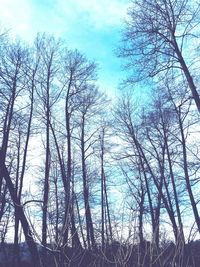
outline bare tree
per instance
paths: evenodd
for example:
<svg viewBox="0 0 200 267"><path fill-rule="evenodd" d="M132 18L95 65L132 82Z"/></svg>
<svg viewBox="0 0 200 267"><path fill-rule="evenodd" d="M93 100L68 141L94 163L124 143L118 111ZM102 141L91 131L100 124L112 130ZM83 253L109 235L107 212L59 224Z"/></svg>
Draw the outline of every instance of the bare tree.
<svg viewBox="0 0 200 267"><path fill-rule="evenodd" d="M133 117L133 110L134 106L132 106L130 97L121 100L120 104L117 109L116 118L119 124L122 129L122 138L129 144L128 148L132 150L126 152L129 153L123 156L129 158L134 157L139 158L140 164L143 170L144 179L146 186L147 194L151 213L153 233L158 246L159 234L159 221L161 204L161 200L163 202L168 214L173 227L175 239L177 239L178 234L177 223L176 223L174 211L169 194L167 190L164 172L163 165L164 156L161 147L161 159L157 151L151 152L148 148L149 140L140 133L142 129L140 124L134 124ZM157 193L157 208L153 209L152 198L152 191L149 190L152 186L156 189ZM148 177L150 176L151 181L153 181L153 185L150 186ZM157 149L154 146L153 149ZM166 195L165 192L165 188L166 190Z"/></svg>
<svg viewBox="0 0 200 267"><path fill-rule="evenodd" d="M62 56L62 68L60 77L61 87L63 88L63 92L65 100L65 125L67 141L67 158L66 175L64 188L66 193L66 207L64 224L66 229L64 234L65 244L68 239L68 226L71 222L72 238L72 243L73 247L81 247L77 231L75 224L74 209L74 192L70 188L70 184L73 184L72 165L72 136L74 125L73 118L79 104L78 100L80 95L85 89L86 84L93 82L96 78L95 65L93 62L90 62L82 55L76 50L72 51L65 50Z"/></svg>
<svg viewBox="0 0 200 267"><path fill-rule="evenodd" d="M26 75L26 88L28 96L30 103L27 108L29 109L29 115L21 114L21 121L19 121L18 132L18 140L15 141L18 147L17 165L15 185L16 194L21 204L21 199L22 195L23 187L25 172L27 166L26 161L27 163L27 158L29 143L31 135L31 130L33 117L34 99L36 83L36 75L38 67L39 61L38 55L35 58L35 63L33 57L34 53L28 56L24 71ZM19 250L18 246L19 238L18 240L19 230L19 220L17 212L15 215L15 228L14 247L15 253L19 261ZM25 134L23 129L27 129L26 130ZM25 139L23 140L20 139Z"/></svg>
<svg viewBox="0 0 200 267"><path fill-rule="evenodd" d="M94 248L96 244L95 239L92 217L89 198L90 196L89 168L87 163L93 154L94 152L94 145L98 139L98 117L97 115L102 113L103 105L106 101L104 94L100 93L96 87L92 84L86 84L85 90L80 94L79 99L79 106L77 112L78 115L77 120L79 127L79 132L77 138L79 141L79 145L81 153L81 164L83 184L83 193L85 212L86 220L86 224L87 244L89 248ZM89 123L96 118L96 124L94 128L95 129L91 128Z"/></svg>
<svg viewBox="0 0 200 267"><path fill-rule="evenodd" d="M105 169L105 162L106 164L105 158L108 146L106 141L106 139L108 127L104 121L105 125L102 125L101 130L99 137L100 147L100 155L101 175L101 240L102 250L105 251L105 244L108 244L113 238L111 220L108 198L107 177Z"/></svg>
<svg viewBox="0 0 200 267"><path fill-rule="evenodd" d="M190 179L189 162L188 157L187 140L188 132L190 127L193 123L194 122L189 123L187 118L191 116L190 112L191 108L191 101L187 96L187 90L185 90L185 94L179 99L179 103L180 104L176 103L175 96L172 95L169 84L168 85L168 89L170 101L172 102L177 118L177 122L179 129L179 136L178 141L180 142L182 149L182 153L183 165L182 167L184 171L184 176L186 184L186 188L188 192L196 224L199 232L200 232L200 221L199 212L197 206L197 202L194 195L192 188ZM181 87L184 88L184 86ZM184 125L186 124L187 126Z"/></svg>
<svg viewBox="0 0 200 267"><path fill-rule="evenodd" d="M38 97L40 98L41 102L42 117L44 120L46 130L45 131L46 136L45 147L45 168L44 185L43 206L42 229L42 244L44 247L43 251L43 255L44 265L46 264L47 258L47 253L46 249L47 241L47 221L48 211L49 189L49 181L51 160L50 131L50 123L51 117L52 107L57 100L59 94L56 89L55 83L54 82L55 76L58 70L59 41L55 40L54 37L43 34L37 36L36 43L36 47L41 58L39 67L38 72L39 88L37 88Z"/></svg>
<svg viewBox="0 0 200 267"><path fill-rule="evenodd" d="M177 70L181 70L185 77L198 110L200 113L200 97L195 82L192 71L189 66L190 64L188 57L185 56L185 52L188 48L188 39L194 37L197 33L199 22L199 17L200 7L198 2L194 1L192 3L188 0L161 0L155 1L147 0L137 1L137 0L133 2L133 6L129 10L129 16L124 33L123 43L119 55L128 59L127 67L133 70L133 74L128 81L133 82L135 76L140 79L147 77L154 77L159 73L164 71L166 72L170 69ZM190 44L190 50L192 45L194 44ZM135 66L137 70L135 72Z"/></svg>
<svg viewBox="0 0 200 267"><path fill-rule="evenodd" d="M11 139L14 135L14 131L16 126L21 118L20 110L24 108L19 106L22 95L25 91L26 83L26 73L27 67L26 67L28 56L28 51L19 43L8 44L7 42L4 46L4 53L1 58L1 68L0 72L1 82L1 88L0 90L1 94L4 113L2 125L2 131L1 160L1 171L0 175L1 179L1 187L2 185L3 177L5 180L5 188L7 188L10 194L12 200L14 204L15 213L17 220L20 220L28 246L33 257L35 264L39 264L39 259L36 245L32 235L30 227L27 219L24 213L23 207L20 202L20 198L18 198L18 187L20 152L20 148L21 144L20 140L17 142L18 146L16 147L17 151L17 161L15 177L15 187L10 176L11 171L14 171L6 167L6 162L10 162L7 153L8 149L12 143ZM11 150L11 155L15 155L15 151ZM12 162L9 166L12 167ZM2 205L4 202L2 200Z"/></svg>

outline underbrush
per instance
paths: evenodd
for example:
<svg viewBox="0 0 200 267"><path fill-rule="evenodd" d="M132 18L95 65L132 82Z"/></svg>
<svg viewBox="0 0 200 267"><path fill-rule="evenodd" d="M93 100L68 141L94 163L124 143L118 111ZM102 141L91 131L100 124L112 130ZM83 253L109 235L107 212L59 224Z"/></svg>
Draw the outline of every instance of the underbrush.
<svg viewBox="0 0 200 267"><path fill-rule="evenodd" d="M41 262L37 267L43 266L44 267L88 267L92 266L103 267L166 267L200 267L200 241L194 241L184 245L176 245L170 241L158 249L152 244L146 241L142 244L136 245L126 245L115 241L110 244L107 244L104 249L100 246L89 250L87 249L66 247L54 249L49 245L47 252L47 258L45 264L42 255L42 248L38 244L38 248ZM0 267L33 267L31 257L26 244L22 242L19 247L20 248L18 256L14 253L13 244L7 244L7 243L0 247Z"/></svg>

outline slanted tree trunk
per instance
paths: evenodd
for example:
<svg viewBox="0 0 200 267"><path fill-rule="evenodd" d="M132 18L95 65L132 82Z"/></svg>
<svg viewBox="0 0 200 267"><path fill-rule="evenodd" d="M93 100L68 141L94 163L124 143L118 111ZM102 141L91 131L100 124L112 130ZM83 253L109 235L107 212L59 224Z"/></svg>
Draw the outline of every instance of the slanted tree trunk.
<svg viewBox="0 0 200 267"><path fill-rule="evenodd" d="M33 238L32 232L29 225L28 221L25 215L23 210L23 206L20 203L16 195L15 189L8 171L4 162L4 156L1 150L0 152L0 163L1 161L0 168L0 175L5 179L10 195L14 205L14 207L21 223L25 238L30 251L32 257L33 263L35 267L40 266L39 254L38 253L37 246Z"/></svg>
<svg viewBox="0 0 200 267"><path fill-rule="evenodd" d="M174 174L173 170L171 157L170 154L168 142L165 130L164 131L164 141L166 146L167 158L169 166L170 176L171 181L173 190L174 197L176 209L178 221L179 224L180 238L182 241L184 245L185 243L185 239L183 229L183 227L181 215L179 204L178 194L177 191L176 187Z"/></svg>
<svg viewBox="0 0 200 267"><path fill-rule="evenodd" d="M67 179L66 172L63 160L61 154L57 139L54 128L53 127L51 123L50 122L50 126L54 140L58 156L59 163L61 171L61 174L63 185L65 192L65 200L66 204L65 208L65 213L63 227L64 245L66 245L68 238L68 232L70 222L71 224L72 244L72 246L78 248L82 247L78 234L75 223L74 208L74 202L75 194L73 190L73 178L71 174L71 166L68 170L72 180L71 179L72 185L72 191L71 202L70 204L70 199L66 196L69 196L70 191L69 189L70 183L67 183ZM70 155L71 153L71 148L68 152L70 151ZM67 213L69 217L67 220ZM70 206L66 205L69 203Z"/></svg>
<svg viewBox="0 0 200 267"><path fill-rule="evenodd" d="M30 99L30 110L28 122L26 137L25 143L23 156L22 163L21 173L19 177L19 185L16 178L16 193L20 203L21 203L21 196L22 194L24 177L26 165L27 156L29 141L31 133L31 128L33 115L34 97L35 81L35 77L38 65L36 63L36 67L35 68L32 72L32 74L30 78L31 80ZM16 250L16 255L18 255L18 250L19 252L18 245L19 219L17 213L15 215L15 231L14 248L15 252Z"/></svg>
<svg viewBox="0 0 200 267"><path fill-rule="evenodd" d="M172 224L175 238L177 241L178 231L177 226L175 218L173 209L171 209L171 204L169 203L168 202L164 194L162 188L161 190L160 185L156 178L148 161L146 157L142 147L138 140L137 139L134 132L133 126L130 126L130 134L131 134L135 145L143 160L151 176L156 187L158 191L161 195L163 202L168 213L170 220ZM163 177L160 178L163 179Z"/></svg>
<svg viewBox="0 0 200 267"><path fill-rule="evenodd" d="M179 125L181 137L182 150L183 156L183 167L185 178L186 184L186 188L188 192L192 208L195 220L199 232L200 234L200 220L199 213L197 208L197 204L194 197L190 181L190 175L189 177L187 154L186 141L184 132L183 123L181 117L181 109L179 110L176 109L177 112Z"/></svg>
<svg viewBox="0 0 200 267"><path fill-rule="evenodd" d="M173 39L174 49L176 53L178 59L181 67L188 83L188 85L191 91L193 99L194 99L195 103L199 113L200 113L200 97L196 87L194 83L194 81L190 71L189 70L187 65L186 64L182 54L178 45L177 42L175 35L173 33Z"/></svg>

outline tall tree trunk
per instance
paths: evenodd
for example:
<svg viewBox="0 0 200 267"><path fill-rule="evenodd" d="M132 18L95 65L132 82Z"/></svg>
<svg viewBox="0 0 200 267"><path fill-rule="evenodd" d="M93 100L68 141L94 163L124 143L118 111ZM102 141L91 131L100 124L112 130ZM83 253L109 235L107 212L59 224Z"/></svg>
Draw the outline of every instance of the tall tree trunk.
<svg viewBox="0 0 200 267"><path fill-rule="evenodd" d="M71 174L72 168L71 170L71 166L72 165L68 166L68 170L67 172L65 171L65 167L61 156L60 150L56 136L55 132L51 123L50 122L50 126L53 136L56 147L59 162L61 171L61 175L65 192L65 202L66 206L65 207L64 226L63 225L64 244L66 244L68 239L68 231L70 222L71 222L71 226L72 242L73 246L80 247L81 247L81 243L79 239L78 234L75 223L74 208L74 200L73 183L73 178ZM71 177L72 186L72 190L71 203L70 202L69 196L70 192L70 183L66 181ZM70 157L69 158L71 162L71 149L72 148L68 149L68 153L70 153ZM70 145L71 147L71 142L68 142L68 146ZM66 173L70 174L69 175L68 178L67 177ZM71 138L71 136L68 137Z"/></svg>
<svg viewBox="0 0 200 267"><path fill-rule="evenodd" d="M13 112L16 95L17 85L17 69L13 78L13 83L11 86L12 93L7 105L5 117L3 127L3 137L1 147L1 151L3 159L3 162L5 162L7 150L9 138L11 126L13 116ZM3 177L0 176L0 193L1 191L2 184L3 180Z"/></svg>
<svg viewBox="0 0 200 267"><path fill-rule="evenodd" d="M105 199L106 211L108 212L105 212L105 218L107 213L108 221L108 226L110 237L107 238L111 240L112 243L113 239L112 227L111 222L110 211L108 199L107 187L106 183L106 179L105 172L103 173L104 185L104 189Z"/></svg>
<svg viewBox="0 0 200 267"><path fill-rule="evenodd" d="M177 238L178 231L176 222L173 210L171 210L170 206L162 190L160 190L160 187L158 182L151 168L140 143L139 142L136 138L135 134L133 129L130 129L130 132L131 134L136 147L149 171L149 173L150 173L154 183L158 191L161 195L163 202L167 211L171 222L173 227L173 230L174 234L176 240Z"/></svg>
<svg viewBox="0 0 200 267"><path fill-rule="evenodd" d="M74 177L72 174L72 191L71 208L70 214L71 222L71 228L72 242L72 246L74 249L78 249L82 248L82 247L79 237L77 229L75 223L75 216L74 212L75 206L75 198L76 198L74 190Z"/></svg>
<svg viewBox="0 0 200 267"><path fill-rule="evenodd" d="M101 241L102 249L104 252L105 246L105 228L104 230L105 222L104 216L105 214L104 209L105 201L104 192L105 188L104 177L105 179L104 170L104 128L100 137L101 145Z"/></svg>
<svg viewBox="0 0 200 267"><path fill-rule="evenodd" d="M188 83L188 85L192 93L193 98L195 102L197 108L200 114L200 97L196 87L194 83L193 77L192 76L187 66L180 50L176 40L176 38L173 34L174 41L173 39L174 48L178 58L180 64L184 74Z"/></svg>
<svg viewBox="0 0 200 267"><path fill-rule="evenodd" d="M49 190L49 185L50 165L50 128L50 101L49 97L50 83L49 85L50 79L50 73L48 73L47 82L45 106L46 112L45 117L46 115L46 147L45 166L45 170L43 198L43 205L42 224L42 232L43 258L44 265L46 266L47 262L47 251L45 247L46 247L47 243L47 218L48 210Z"/></svg>
<svg viewBox="0 0 200 267"><path fill-rule="evenodd" d="M141 198L139 204L139 212L138 216L139 226L139 241L141 249L144 249L144 243L143 228L143 224L144 208L144 196L145 198L144 189L142 185L141 186L140 190L141 188L140 194Z"/></svg>
<svg viewBox="0 0 200 267"><path fill-rule="evenodd" d="M192 188L190 183L190 179L188 170L187 155L186 142L184 133L183 124L181 119L181 115L179 111L178 113L179 125L180 129L182 145L183 161L183 166L185 178L186 183L186 187L188 192L191 204L194 216L198 228L199 234L200 232L200 219L196 203L193 193Z"/></svg>
<svg viewBox="0 0 200 267"><path fill-rule="evenodd" d="M178 194L177 191L176 187L174 174L172 164L171 157L170 155L168 142L165 130L164 131L164 140L166 147L167 157L169 166L170 176L171 181L173 190L174 197L176 209L178 220L180 233L180 237L183 243L185 244L185 239L183 229L183 227L181 215L179 204Z"/></svg>
<svg viewBox="0 0 200 267"><path fill-rule="evenodd" d="M144 165L144 163L140 155L140 153L138 150L139 155L140 165L141 165L144 177L145 184L147 192L149 206L151 219L152 229L153 239L153 243L155 242L156 247L160 246L159 245L159 231L157 231L159 227L159 224L157 225L154 212L152 200L151 194L149 186L149 183L146 172ZM160 193L159 194L160 196ZM160 205L159 206L160 208Z"/></svg>
<svg viewBox="0 0 200 267"><path fill-rule="evenodd" d="M24 176L25 172L27 156L29 142L31 131L32 119L33 115L34 97L35 80L35 76L37 68L33 71L31 79L30 105L30 110L28 123L24 151L22 165L21 173L19 178L19 186L17 182L16 191L16 193L20 203L21 203L21 197L22 193ZM14 246L17 254L19 250L18 247L18 239L19 223L19 219L16 213L15 220L15 237Z"/></svg>
<svg viewBox="0 0 200 267"><path fill-rule="evenodd" d="M14 205L14 207L17 213L22 226L22 227L24 233L25 239L29 248L33 261L35 267L40 266L40 263L39 256L36 244L33 238L32 232L29 225L28 221L25 215L23 210L23 206L21 206L19 201L16 195L15 189L7 169L4 162L4 155L1 150L0 153L0 163L1 161L0 168L0 176L1 174L4 178L6 182L10 195Z"/></svg>
<svg viewBox="0 0 200 267"><path fill-rule="evenodd" d="M13 264L14 266L18 266L20 263L19 246L18 242L19 242L18 238L19 222L18 214L16 208L15 211L15 223L14 240L14 251ZM20 156L21 140L21 136L20 129L18 133L19 138L17 144L17 163L16 170L15 187L15 192L17 198L18 196L19 180L19 176L20 160ZM19 201L20 203L20 200Z"/></svg>
<svg viewBox="0 0 200 267"><path fill-rule="evenodd" d="M105 146L104 142L105 136L105 128L103 128L102 131L100 138L100 146L101 150L100 154L101 162L101 220L102 226L101 231L102 247L103 251L105 247L105 229L106 231L106 241L109 241L109 238L112 242L112 230L110 214L108 198L107 190L106 177L104 169L104 162Z"/></svg>
<svg viewBox="0 0 200 267"><path fill-rule="evenodd" d="M88 248L91 249L91 245L93 247L95 247L95 242L93 225L92 220L90 207L89 202L89 189L88 185L86 169L85 154L85 119L83 114L82 118L81 133L81 149L82 167L83 186L84 205L85 205L86 224L87 236Z"/></svg>

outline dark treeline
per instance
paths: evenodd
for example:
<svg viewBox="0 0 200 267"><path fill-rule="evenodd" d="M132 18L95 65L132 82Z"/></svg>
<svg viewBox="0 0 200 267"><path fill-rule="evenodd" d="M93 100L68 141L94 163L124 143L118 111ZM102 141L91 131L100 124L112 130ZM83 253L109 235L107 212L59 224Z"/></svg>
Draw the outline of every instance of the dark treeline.
<svg viewBox="0 0 200 267"><path fill-rule="evenodd" d="M117 52L119 57L125 58L126 62L125 70L127 78L117 100L110 101L97 85L97 66L78 51L68 49L62 41L46 34L38 34L32 45L28 46L20 41L12 41L7 34L2 33L0 37L0 233L0 267L36 266L41 267L87 266L174 267L200 266L200 244L198 240L200 229L199 198L200 165L199 140L200 125L199 68L199 58L198 35L200 5L194 1L191 7L188 0L135 0L129 10L121 45ZM136 81L146 87L150 94L142 101L135 98L134 91Z"/></svg>

